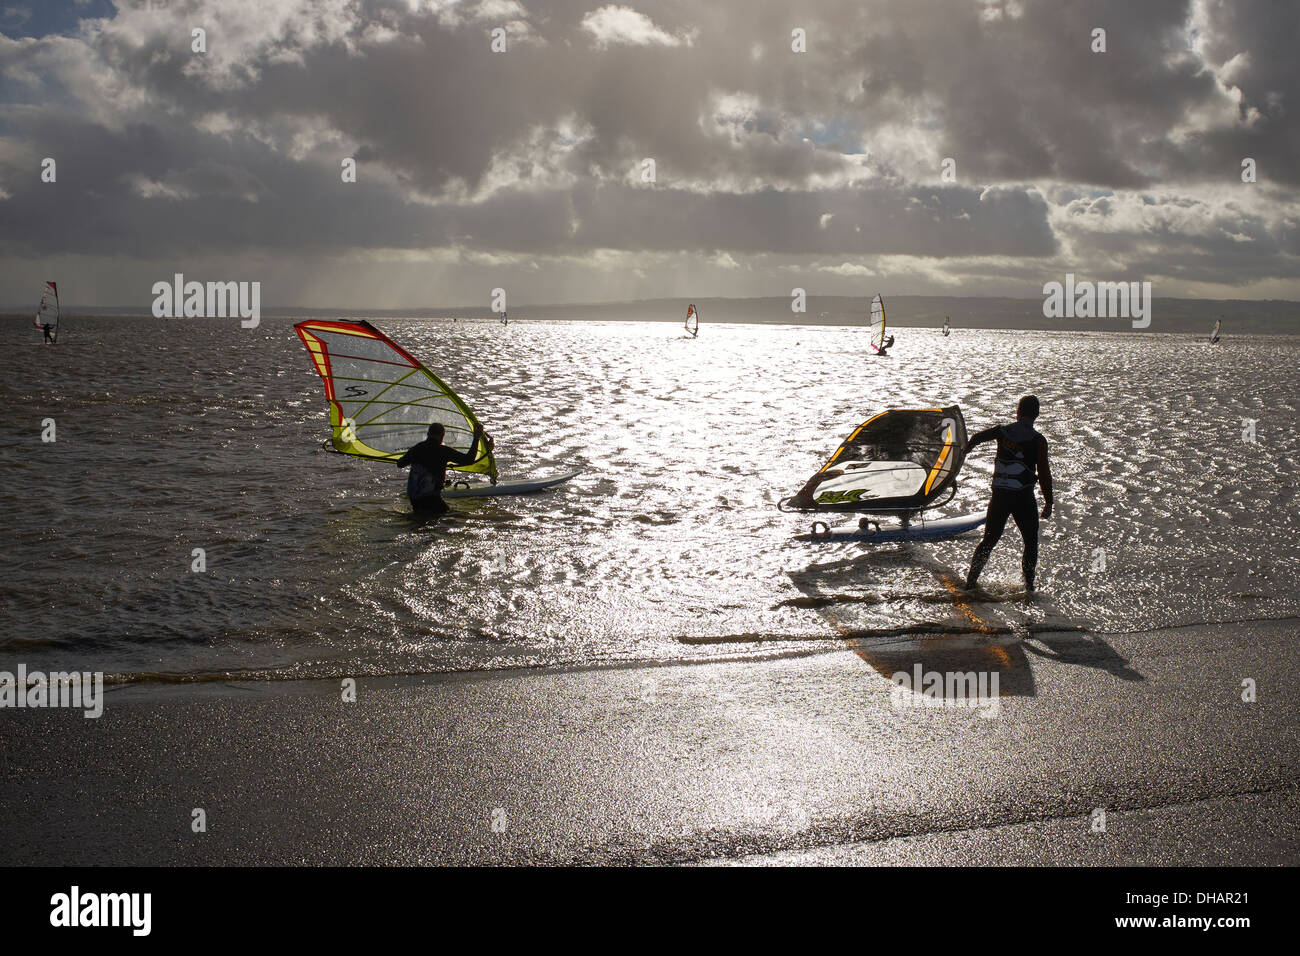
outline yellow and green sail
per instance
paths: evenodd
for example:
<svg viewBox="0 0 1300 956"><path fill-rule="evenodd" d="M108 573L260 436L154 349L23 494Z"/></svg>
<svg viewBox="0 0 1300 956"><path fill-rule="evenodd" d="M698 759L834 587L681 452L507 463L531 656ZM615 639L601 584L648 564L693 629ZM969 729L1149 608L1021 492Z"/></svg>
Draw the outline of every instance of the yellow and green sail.
<svg viewBox="0 0 1300 956"><path fill-rule="evenodd" d="M388 337L367 322L305 321L294 326L323 381L329 403L333 447L339 452L367 459L395 460L426 437L428 425L439 421L446 429L444 444L464 453L476 444L476 460L468 466L453 466L457 470L497 477L497 467L486 435L474 442L474 426L479 423L470 409L449 386Z"/></svg>

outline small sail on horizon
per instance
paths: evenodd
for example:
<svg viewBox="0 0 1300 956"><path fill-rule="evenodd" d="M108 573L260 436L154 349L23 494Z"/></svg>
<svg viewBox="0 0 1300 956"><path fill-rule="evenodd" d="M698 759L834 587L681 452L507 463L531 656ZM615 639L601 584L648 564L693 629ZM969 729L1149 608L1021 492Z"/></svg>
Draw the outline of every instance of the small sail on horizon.
<svg viewBox="0 0 1300 956"><path fill-rule="evenodd" d="M1210 337L1210 344L1215 344L1219 342L1221 337L1220 333L1222 324L1222 320L1220 317L1216 322Z"/></svg>
<svg viewBox="0 0 1300 956"><path fill-rule="evenodd" d="M699 319L698 312L694 304L689 304L688 307L685 320L685 329L693 338L698 336Z"/></svg>
<svg viewBox="0 0 1300 956"><path fill-rule="evenodd" d="M34 325L37 330L46 334L48 343L53 344L57 339L61 311L58 295L57 284L52 281L46 281L43 285L39 308L34 318Z"/></svg>
<svg viewBox="0 0 1300 956"><path fill-rule="evenodd" d="M950 320L949 316L945 316L944 323L942 329L942 334L946 337L950 335Z"/></svg>
<svg viewBox="0 0 1300 956"><path fill-rule="evenodd" d="M869 325L869 343L874 353L883 354L886 348L886 316L882 296L876 293L871 303Z"/></svg>

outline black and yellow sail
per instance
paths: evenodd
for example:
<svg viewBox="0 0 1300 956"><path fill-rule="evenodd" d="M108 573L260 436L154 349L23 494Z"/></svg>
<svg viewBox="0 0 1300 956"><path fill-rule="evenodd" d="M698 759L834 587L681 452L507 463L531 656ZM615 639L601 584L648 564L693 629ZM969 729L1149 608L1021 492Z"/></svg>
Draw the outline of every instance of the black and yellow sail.
<svg viewBox="0 0 1300 956"><path fill-rule="evenodd" d="M882 512L922 510L937 503L952 488L963 463L967 436L964 420L959 406L885 410L858 426L798 494L782 503L797 510Z"/></svg>

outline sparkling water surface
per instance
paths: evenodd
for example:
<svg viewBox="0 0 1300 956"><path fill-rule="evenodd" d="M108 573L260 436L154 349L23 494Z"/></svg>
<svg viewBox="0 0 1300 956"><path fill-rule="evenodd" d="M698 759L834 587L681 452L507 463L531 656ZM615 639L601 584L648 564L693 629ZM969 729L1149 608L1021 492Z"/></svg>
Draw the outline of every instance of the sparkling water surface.
<svg viewBox="0 0 1300 956"><path fill-rule="evenodd" d="M674 323L375 321L457 390L492 432L504 480L582 468L577 479L541 495L454 501L446 519L421 525L405 514L404 471L323 451L328 429L323 389L288 319L266 319L253 331L229 321L72 318L53 349L17 322L0 328L4 541L0 559L0 667L101 669L116 679L296 678L759 655L915 634L997 629L1020 633L1059 628L1112 632L1193 623L1293 617L1300 613L1298 336L1235 337L1214 348L1191 336L1150 334L900 329L890 358L869 358L863 328L705 324L692 340ZM989 593L974 601L955 591L979 534L945 542L899 545L813 545L792 540L810 519L777 510L856 425L884 407L959 403L972 432L1009 418L1018 396L1039 394L1057 485L1057 514L1043 526L1038 597L1020 591L1018 534L1011 524L984 577ZM983 510L991 471L991 445L971 456L948 514ZM44 420L54 419L57 441L42 442ZM206 571L193 572L194 548L206 552ZM1243 419L1254 419L1255 443L1245 440Z"/></svg>

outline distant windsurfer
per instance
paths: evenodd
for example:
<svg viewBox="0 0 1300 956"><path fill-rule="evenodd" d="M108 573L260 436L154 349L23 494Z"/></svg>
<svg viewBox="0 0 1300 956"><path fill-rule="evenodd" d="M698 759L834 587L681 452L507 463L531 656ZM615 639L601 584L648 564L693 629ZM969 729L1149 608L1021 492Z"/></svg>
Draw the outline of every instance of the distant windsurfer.
<svg viewBox="0 0 1300 956"><path fill-rule="evenodd" d="M53 329L53 325L47 323L42 323L40 327L43 332L44 338L44 344L54 344Z"/></svg>
<svg viewBox="0 0 1300 956"><path fill-rule="evenodd" d="M1039 400L1033 394L1020 398L1015 423L993 427L972 436L966 450L987 441L996 440L997 447L991 497L987 511L985 533L973 556L965 587L973 589L993 550L1003 533L1008 516L1014 519L1023 539L1022 571L1027 589L1033 592L1038 552L1038 520L1040 516L1034 489L1035 482L1041 485L1045 501L1041 514L1042 519L1050 518L1054 501L1052 480L1046 438L1032 427L1040 411Z"/></svg>
<svg viewBox="0 0 1300 956"><path fill-rule="evenodd" d="M446 470L449 465L468 466L478 460L477 450L483 434L482 424L475 423L469 450L463 453L443 444L446 427L436 422L429 426L426 440L415 445L395 462L400 467L410 466L406 491L416 512L443 514L450 510L442 497L442 490L446 482Z"/></svg>
<svg viewBox="0 0 1300 956"><path fill-rule="evenodd" d="M888 356L888 349L893 346L895 340L893 335L891 335L881 343L882 344L877 351L877 356Z"/></svg>

